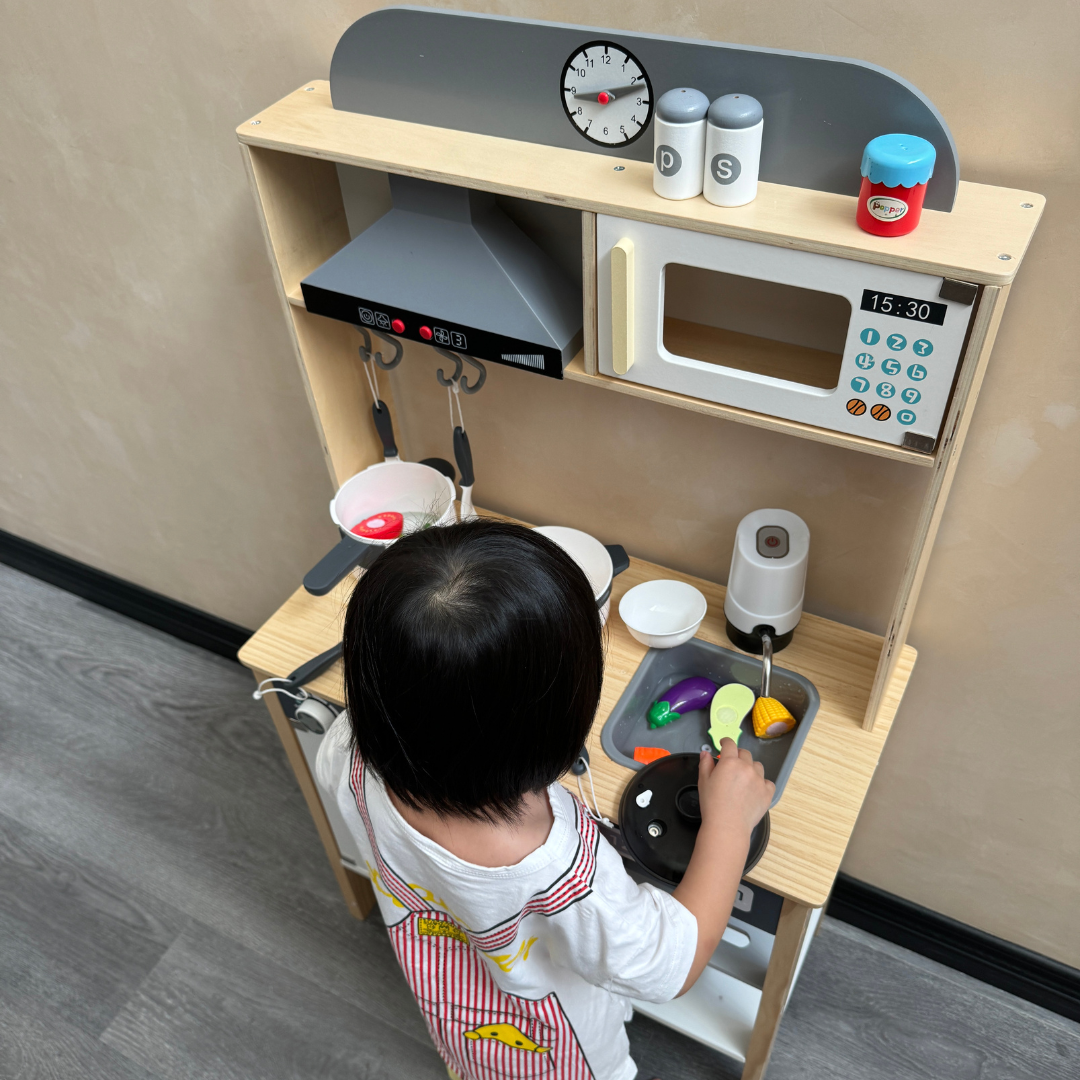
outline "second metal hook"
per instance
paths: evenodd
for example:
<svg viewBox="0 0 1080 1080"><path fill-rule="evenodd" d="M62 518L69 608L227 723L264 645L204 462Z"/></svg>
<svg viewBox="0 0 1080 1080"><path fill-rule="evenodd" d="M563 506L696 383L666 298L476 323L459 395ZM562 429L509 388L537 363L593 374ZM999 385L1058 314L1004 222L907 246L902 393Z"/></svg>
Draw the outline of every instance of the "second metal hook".
<svg viewBox="0 0 1080 1080"><path fill-rule="evenodd" d="M435 347L435 351L446 358L452 360L455 364L455 370L453 375L448 378L444 375L441 367L437 369L437 379L440 385L444 387L450 387L461 377L463 370L463 364L461 356L450 351Z"/></svg>
<svg viewBox="0 0 1080 1080"><path fill-rule="evenodd" d="M403 355L403 347L399 340L395 337L374 331L375 335L392 346L395 350L394 358L390 361L386 362L383 361L381 352L375 352L374 357L376 365L383 370L391 370L397 367L401 362Z"/></svg>

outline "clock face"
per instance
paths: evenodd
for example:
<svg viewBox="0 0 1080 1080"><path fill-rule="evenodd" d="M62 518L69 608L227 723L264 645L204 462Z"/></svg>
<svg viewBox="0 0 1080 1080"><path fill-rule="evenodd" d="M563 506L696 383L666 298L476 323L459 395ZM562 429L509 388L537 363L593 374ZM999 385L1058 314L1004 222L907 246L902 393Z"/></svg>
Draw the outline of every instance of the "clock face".
<svg viewBox="0 0 1080 1080"><path fill-rule="evenodd" d="M582 46L564 64L560 87L564 108L569 119L587 140L603 146L616 147L631 144L644 132L652 116L652 88L645 70L633 55L617 44L605 41L595 41Z"/></svg>

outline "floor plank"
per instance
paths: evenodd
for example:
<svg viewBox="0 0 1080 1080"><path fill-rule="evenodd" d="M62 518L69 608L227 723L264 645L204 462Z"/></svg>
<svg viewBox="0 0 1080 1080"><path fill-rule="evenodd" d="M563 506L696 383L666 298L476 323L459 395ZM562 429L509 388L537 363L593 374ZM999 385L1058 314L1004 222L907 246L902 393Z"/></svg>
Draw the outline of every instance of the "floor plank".
<svg viewBox="0 0 1080 1080"><path fill-rule="evenodd" d="M0 1076L7 1080L157 1080L157 1074L145 1070L79 1028L71 1025L42 1004L25 998L19 1004L9 1000L0 982Z"/></svg>
<svg viewBox="0 0 1080 1080"><path fill-rule="evenodd" d="M211 930L195 927L183 933L102 1038L128 1059L170 1080L291 1080L317 1077L326 1080L355 1080L362 1077L406 1077L412 1080L446 1080L446 1070L427 1037L417 1041L353 1005Z"/></svg>
<svg viewBox="0 0 1080 1080"><path fill-rule="evenodd" d="M188 920L180 913L106 870L81 860L0 814L0 969L4 993L13 1000L30 999L46 1004L89 1035L99 1035L157 963Z"/></svg>

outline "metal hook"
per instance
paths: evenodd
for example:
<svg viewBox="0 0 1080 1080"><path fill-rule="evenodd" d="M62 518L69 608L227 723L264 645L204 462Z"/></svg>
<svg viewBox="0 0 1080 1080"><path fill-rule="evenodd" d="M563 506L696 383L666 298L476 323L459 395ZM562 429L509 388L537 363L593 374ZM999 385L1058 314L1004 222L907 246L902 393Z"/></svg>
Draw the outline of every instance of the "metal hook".
<svg viewBox="0 0 1080 1080"><path fill-rule="evenodd" d="M395 351L395 356L391 361L387 362L383 361L381 352L376 352L374 356L376 365L383 370L389 371L397 367L401 362L403 355L403 347L397 338L374 331L375 335L394 347Z"/></svg>
<svg viewBox="0 0 1080 1080"><path fill-rule="evenodd" d="M371 359L371 339L369 334L365 327L357 324L356 328L364 339L364 343L359 347L359 351L361 359L365 363Z"/></svg>
<svg viewBox="0 0 1080 1080"><path fill-rule="evenodd" d="M486 380L486 368L481 362L475 359L470 356L466 355L463 360L478 371L478 377L474 383L470 386L464 378L460 378L460 384L461 390L467 394L474 394L480 390Z"/></svg>
<svg viewBox="0 0 1080 1080"><path fill-rule="evenodd" d="M451 387L456 381L460 379L463 369L463 365L462 358L456 353L436 347L435 351L446 358L455 362L455 373L447 379L441 368L437 369L437 379L440 385L444 387Z"/></svg>

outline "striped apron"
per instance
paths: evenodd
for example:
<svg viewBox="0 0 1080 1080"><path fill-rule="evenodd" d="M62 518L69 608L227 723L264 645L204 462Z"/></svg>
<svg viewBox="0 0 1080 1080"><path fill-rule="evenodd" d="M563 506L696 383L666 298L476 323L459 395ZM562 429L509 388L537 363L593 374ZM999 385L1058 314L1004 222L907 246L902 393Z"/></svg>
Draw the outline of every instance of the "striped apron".
<svg viewBox="0 0 1080 1080"><path fill-rule="evenodd" d="M349 782L367 834L383 889L406 914L388 930L395 954L425 1018L431 1036L444 1062L465 1080L595 1080L571 1024L554 992L535 1000L502 991L489 971L483 953L512 946L524 917L530 914L554 915L591 892L599 833L575 799L579 846L572 866L544 891L531 897L519 912L485 932L467 931L441 909L432 906L428 890L406 884L383 858L376 841L364 795L365 765L354 749Z"/></svg>

